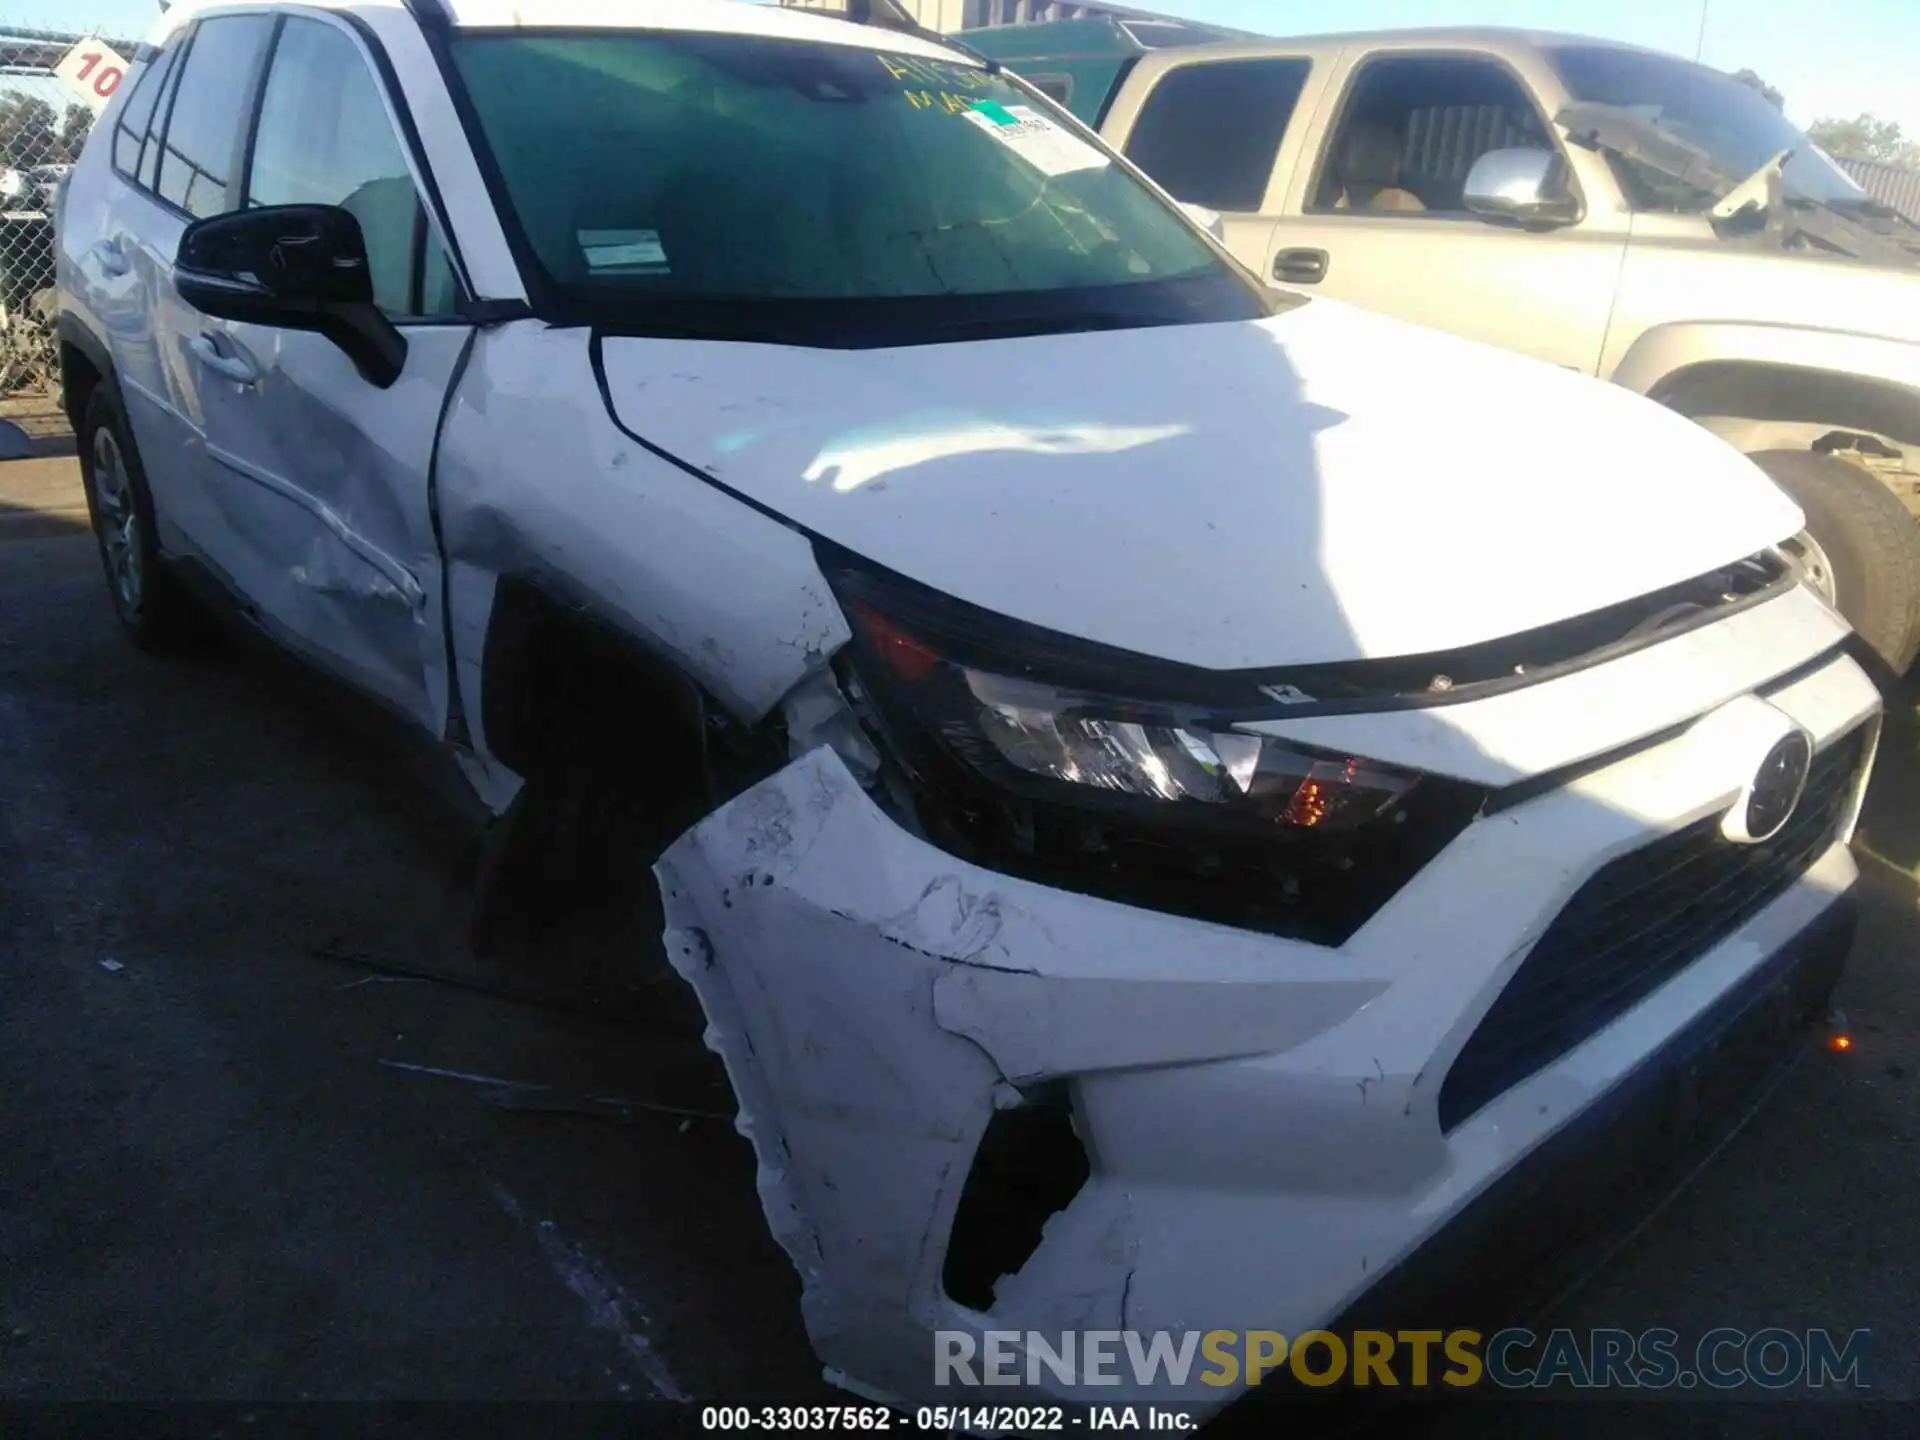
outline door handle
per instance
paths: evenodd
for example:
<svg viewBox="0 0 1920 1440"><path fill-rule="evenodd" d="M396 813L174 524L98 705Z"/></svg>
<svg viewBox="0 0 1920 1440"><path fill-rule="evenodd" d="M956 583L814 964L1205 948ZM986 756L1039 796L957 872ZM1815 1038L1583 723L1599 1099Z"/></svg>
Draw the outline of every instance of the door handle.
<svg viewBox="0 0 1920 1440"><path fill-rule="evenodd" d="M93 248L93 253L104 275L113 278L125 276L131 270L131 264L125 254L120 240L116 237L97 242Z"/></svg>
<svg viewBox="0 0 1920 1440"><path fill-rule="evenodd" d="M1314 284L1325 278L1331 262L1328 252L1322 249L1301 249L1284 249L1275 255L1272 268L1272 278L1277 281L1300 284Z"/></svg>
<svg viewBox="0 0 1920 1440"><path fill-rule="evenodd" d="M188 340L188 349L202 365L220 375L241 385L251 385L259 379L258 365L242 354L228 355L221 353L211 332L204 332Z"/></svg>

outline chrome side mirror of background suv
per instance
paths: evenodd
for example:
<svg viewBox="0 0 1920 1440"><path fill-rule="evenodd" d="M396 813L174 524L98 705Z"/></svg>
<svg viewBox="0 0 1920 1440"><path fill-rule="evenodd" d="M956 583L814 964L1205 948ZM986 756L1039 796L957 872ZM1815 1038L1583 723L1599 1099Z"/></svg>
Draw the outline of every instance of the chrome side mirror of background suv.
<svg viewBox="0 0 1920 1440"><path fill-rule="evenodd" d="M1564 158L1552 149L1508 148L1486 152L1474 163L1465 182L1464 201L1465 209L1483 218L1523 225L1563 225L1578 219L1579 201L1572 192Z"/></svg>
<svg viewBox="0 0 1920 1440"><path fill-rule="evenodd" d="M408 342L374 304L371 274L360 224L349 211L332 206L290 205L245 210L197 221L183 232L176 257L175 286L183 301L215 318L319 333L340 348L369 383L386 389L401 375Z"/></svg>

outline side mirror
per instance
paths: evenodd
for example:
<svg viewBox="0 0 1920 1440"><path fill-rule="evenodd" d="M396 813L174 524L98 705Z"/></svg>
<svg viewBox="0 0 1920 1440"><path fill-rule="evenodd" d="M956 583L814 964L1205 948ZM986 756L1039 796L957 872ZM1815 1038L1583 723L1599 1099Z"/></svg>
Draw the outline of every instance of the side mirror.
<svg viewBox="0 0 1920 1440"><path fill-rule="evenodd" d="M1225 244L1224 225L1220 214L1206 207L1190 202L1178 202L1180 210L1194 223L1207 232L1218 242Z"/></svg>
<svg viewBox="0 0 1920 1440"><path fill-rule="evenodd" d="M1481 217L1521 225L1562 225L1578 219L1579 205L1569 186L1564 158L1552 149L1510 148L1486 152L1474 163L1465 182L1464 203L1467 210Z"/></svg>
<svg viewBox="0 0 1920 1440"><path fill-rule="evenodd" d="M182 234L175 264L175 287L181 298L195 309L217 318L319 333L341 349L368 382L382 389L391 386L402 372L408 350L406 339L374 305L371 274L360 224L350 212L335 206L294 205L258 208L208 218L190 225Z"/></svg>

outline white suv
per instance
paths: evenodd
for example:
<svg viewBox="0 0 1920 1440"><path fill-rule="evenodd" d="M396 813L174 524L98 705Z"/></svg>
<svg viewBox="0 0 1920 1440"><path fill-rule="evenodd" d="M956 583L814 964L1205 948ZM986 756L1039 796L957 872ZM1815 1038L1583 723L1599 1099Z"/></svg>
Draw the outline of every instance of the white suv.
<svg viewBox="0 0 1920 1440"><path fill-rule="evenodd" d="M834 1379L897 1403L941 1398L933 1342L1094 1331L1299 1330L1406 1305L1437 1276L1479 1288L1558 1252L1731 1120L1824 1005L1849 943L1850 832L1878 730L1877 692L1842 647L1848 628L1777 551L1802 517L1748 461L1685 420L1622 390L1404 323L1263 288L1163 194L1033 89L937 39L773 7L677 0L557 0L535 25L504 0L180 5L165 16L71 176L58 229L63 374L115 607L137 643L162 645L210 598L432 735L497 819L486 906L517 870L567 877L607 850L605 884L658 887L667 947L733 1077L771 1225L803 1275L807 1326ZM1031 1390L1064 1398L1233 1397L1194 1373L1095 1386L1032 1353L1012 1367Z"/></svg>

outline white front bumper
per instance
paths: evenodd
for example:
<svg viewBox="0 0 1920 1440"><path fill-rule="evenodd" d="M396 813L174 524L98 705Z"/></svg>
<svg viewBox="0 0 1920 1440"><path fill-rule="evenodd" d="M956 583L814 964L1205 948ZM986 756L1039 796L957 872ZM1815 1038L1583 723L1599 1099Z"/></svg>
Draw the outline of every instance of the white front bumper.
<svg viewBox="0 0 1920 1440"><path fill-rule="evenodd" d="M1612 1087L1844 893L1856 872L1841 842L1746 924L1609 1025L1443 1135L1436 1100L1450 1062L1534 942L1581 884L1608 860L1730 805L1748 779L1698 726L1474 823L1343 946L1332 950L1072 894L974 867L908 834L869 799L831 751L819 749L738 798L685 835L659 864L670 956L701 997L759 1159L759 1191L773 1229L803 1276L805 1323L830 1376L870 1394L915 1404L969 1399L934 1386L934 1331L1305 1330L1329 1322L1518 1160ZM953 1303L941 1285L949 1228L980 1139L995 1108L1041 1080L1067 1081L1093 1174L984 1314ZM1879 697L1852 661L1836 656L1768 697L1823 744L1873 720ZM1186 1391L1139 1391L1124 1383L1056 1393L1073 1400L1178 1399L1216 1407L1237 1393L1189 1381Z"/></svg>

